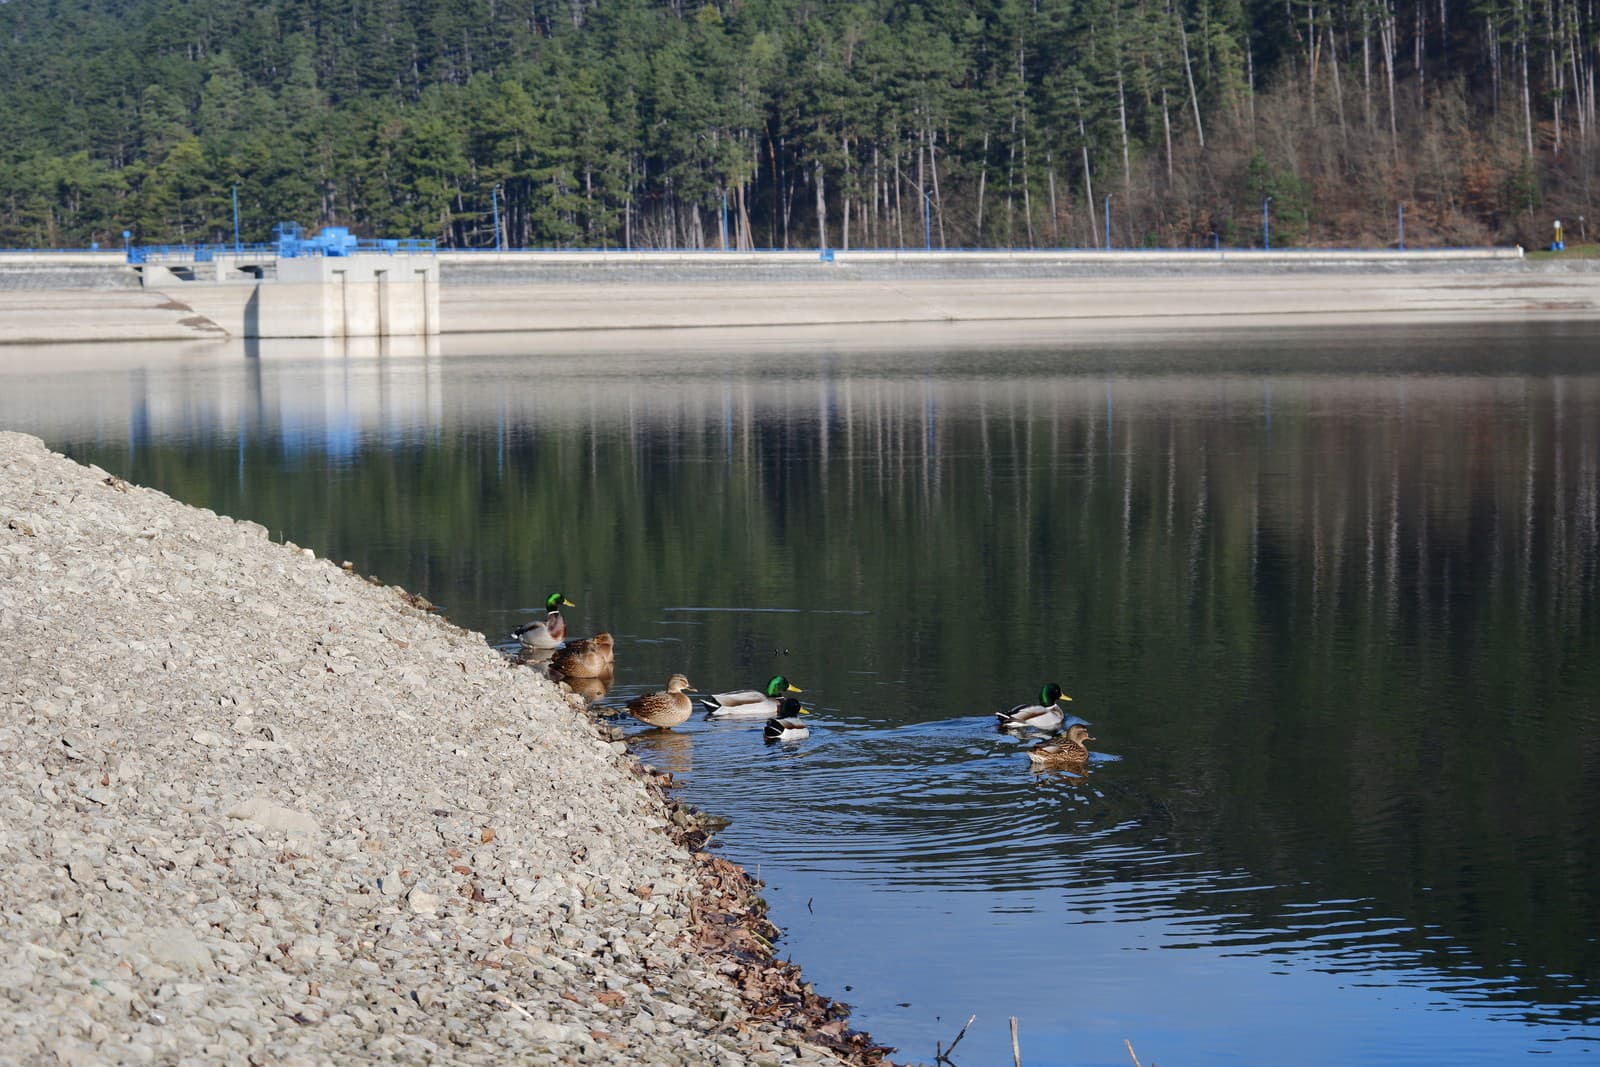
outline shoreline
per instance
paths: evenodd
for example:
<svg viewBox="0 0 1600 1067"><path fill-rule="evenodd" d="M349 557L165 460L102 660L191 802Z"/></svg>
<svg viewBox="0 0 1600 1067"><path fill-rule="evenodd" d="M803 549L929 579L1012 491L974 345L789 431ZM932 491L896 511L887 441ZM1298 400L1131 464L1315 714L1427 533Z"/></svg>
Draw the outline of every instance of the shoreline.
<svg viewBox="0 0 1600 1067"><path fill-rule="evenodd" d="M1298 251L1279 253L1230 252L1214 258L1158 253L1082 253L1049 258L1010 256L868 258L865 252L825 264L812 253L800 258L666 255L621 254L511 259L513 253L440 254L439 325L446 336L486 333L556 334L591 331L693 329L789 329L818 326L889 328L967 323L1051 324L1066 334L1085 328L1250 328L1288 323L1543 321L1600 319L1600 261L1531 262L1522 259L1434 258L1423 252L1368 257ZM129 266L94 264L46 270L0 259L0 345L227 339L240 321L253 283L166 282L144 290Z"/></svg>
<svg viewBox="0 0 1600 1067"><path fill-rule="evenodd" d="M13 1006L0 1060L149 1063L187 1057L305 1063L363 1060L624 1064L879 1063L885 1051L844 1026L844 1007L819 997L775 954L755 883L733 864L702 851L710 826L664 793L671 784L601 732L580 698L427 610L427 602L270 539L263 528L193 508L47 450L36 437L0 432L0 634L11 652L0 736L3 982Z"/></svg>

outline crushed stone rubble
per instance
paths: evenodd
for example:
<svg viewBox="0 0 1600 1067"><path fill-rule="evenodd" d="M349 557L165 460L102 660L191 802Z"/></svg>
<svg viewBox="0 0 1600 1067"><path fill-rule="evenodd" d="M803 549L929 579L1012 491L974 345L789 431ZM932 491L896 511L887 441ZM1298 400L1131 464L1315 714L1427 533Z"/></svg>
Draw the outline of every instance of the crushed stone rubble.
<svg viewBox="0 0 1600 1067"><path fill-rule="evenodd" d="M673 832L674 812L621 744L597 731L578 697L534 671L513 668L481 638L417 607L417 599L269 538L265 528L194 508L53 453L31 436L0 432L0 907L0 1062L83 1064L201 1062L296 1064L386 1062L784 1065L841 1061L740 992L736 966L696 942L696 895L705 864Z"/></svg>

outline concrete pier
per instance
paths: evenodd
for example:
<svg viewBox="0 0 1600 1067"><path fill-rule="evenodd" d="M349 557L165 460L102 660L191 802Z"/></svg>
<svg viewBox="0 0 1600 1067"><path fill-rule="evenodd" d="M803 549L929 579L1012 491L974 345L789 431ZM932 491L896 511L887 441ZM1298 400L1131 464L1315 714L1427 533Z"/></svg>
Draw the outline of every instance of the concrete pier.
<svg viewBox="0 0 1600 1067"><path fill-rule="evenodd" d="M150 263L140 267L144 289L163 292L231 336L250 339L430 336L440 333L439 266L433 256L365 254L335 257L311 256L269 261L218 254L211 261L177 266Z"/></svg>

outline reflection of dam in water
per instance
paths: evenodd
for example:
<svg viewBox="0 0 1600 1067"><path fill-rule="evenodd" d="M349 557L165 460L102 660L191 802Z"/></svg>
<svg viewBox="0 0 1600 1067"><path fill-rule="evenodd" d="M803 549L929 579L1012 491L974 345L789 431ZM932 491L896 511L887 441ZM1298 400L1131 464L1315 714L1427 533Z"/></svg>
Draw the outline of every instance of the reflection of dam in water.
<svg viewBox="0 0 1600 1067"><path fill-rule="evenodd" d="M1215 580L1218 551L1256 587L1278 581L1283 551L1306 554L1298 567L1318 627L1332 625L1352 598L1379 598L1394 620L1405 614L1403 595L1448 605L1462 593L1461 551L1489 561L1491 588L1513 576L1533 577L1535 549L1551 585L1547 607L1563 611L1593 592L1595 548L1600 535L1600 432L1587 418L1600 387L1594 378L1429 377L1296 375L1092 376L1039 366L1001 380L947 378L871 364L791 373L762 356L670 359L526 357L532 372L484 389L479 375L497 373L496 361L442 356L431 338L275 342L269 357L179 359L129 371L31 376L23 413L0 398L0 420L59 436L138 448L161 442L202 438L347 460L364 450L413 447L447 431L492 448L498 472L548 431L638 484L664 455L753 472L760 478L814 478L833 505L936 516L958 492L993 493L1009 481L1023 514L1065 474L1083 479L1073 498L1052 505L1062 519L1108 507L1117 513L1118 549L1106 559L1111 573L1127 574L1138 544L1152 537L1184 544L1182 583L1191 598ZM1462 422L1448 449L1432 442L1442 412ZM1269 448L1274 434L1301 442L1287 466ZM1030 465L1025 479L1005 460L1019 449ZM970 465L979 483L963 483Z"/></svg>

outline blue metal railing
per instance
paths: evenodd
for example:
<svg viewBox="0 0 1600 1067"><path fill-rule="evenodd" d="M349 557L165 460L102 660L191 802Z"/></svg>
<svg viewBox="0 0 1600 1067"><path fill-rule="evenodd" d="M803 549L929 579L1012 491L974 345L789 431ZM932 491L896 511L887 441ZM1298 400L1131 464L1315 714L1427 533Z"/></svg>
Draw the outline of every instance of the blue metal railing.
<svg viewBox="0 0 1600 1067"><path fill-rule="evenodd" d="M127 261L131 264L164 263L205 263L214 261L218 256L289 258L317 256L341 257L359 253L394 255L436 254L437 240L417 238L358 238L343 227L327 227L315 236L306 236L295 222L284 222L273 227L274 241L267 243L241 244L171 244L128 246Z"/></svg>

